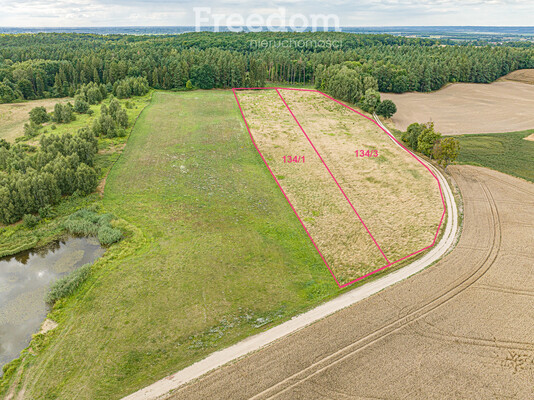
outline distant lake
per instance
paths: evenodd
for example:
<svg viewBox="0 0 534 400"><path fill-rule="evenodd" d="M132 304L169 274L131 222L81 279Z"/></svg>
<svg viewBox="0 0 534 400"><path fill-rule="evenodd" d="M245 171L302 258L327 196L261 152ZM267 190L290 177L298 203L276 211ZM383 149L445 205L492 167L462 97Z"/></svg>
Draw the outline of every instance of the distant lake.
<svg viewBox="0 0 534 400"><path fill-rule="evenodd" d="M103 254L104 250L95 238L70 238L55 243L37 251L26 251L13 256L0 259L0 374L3 365L19 356L20 351L27 347L33 334L37 333L49 310L44 299L49 287L52 282L85 264L93 262Z"/></svg>

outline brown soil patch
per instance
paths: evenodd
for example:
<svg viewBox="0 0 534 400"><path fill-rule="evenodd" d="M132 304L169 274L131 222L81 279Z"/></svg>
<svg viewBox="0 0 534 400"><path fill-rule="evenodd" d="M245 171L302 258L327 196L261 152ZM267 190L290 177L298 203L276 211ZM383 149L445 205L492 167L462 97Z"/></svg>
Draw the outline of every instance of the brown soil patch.
<svg viewBox="0 0 534 400"><path fill-rule="evenodd" d="M46 99L30 101L21 103L5 104L0 104L0 137L10 142L14 142L17 137L24 136L23 128L25 123L29 122L29 111L35 107L44 106L48 112L52 112L56 103L65 103L74 99L70 98L62 98L60 99Z"/></svg>
<svg viewBox="0 0 534 400"><path fill-rule="evenodd" d="M534 385L534 337L531 330L534 317L534 255L531 250L534 236L534 184L483 168L468 166L449 167L462 192L464 201L464 229L456 249L435 265L412 277L348 308L280 340L260 351L217 370L180 389L168 398L177 399L230 398L323 399L399 399L531 399Z"/></svg>
<svg viewBox="0 0 534 400"><path fill-rule="evenodd" d="M533 141L534 141L534 134L532 134L524 138L524 140Z"/></svg>
<svg viewBox="0 0 534 400"><path fill-rule="evenodd" d="M48 318L43 322L43 323L39 332L39 334L44 334L56 328L58 325L56 322Z"/></svg>
<svg viewBox="0 0 534 400"><path fill-rule="evenodd" d="M530 84L534 84L534 69L526 69L522 70L518 70L511 73L500 79L505 80L520 82Z"/></svg>
<svg viewBox="0 0 534 400"><path fill-rule="evenodd" d="M470 84L462 83L452 84L436 92L428 93L382 94L382 99L390 99L394 101L398 109L392 120L398 129L405 130L412 123L417 122L422 123L433 121L438 131L444 134L494 133L520 131L534 128L534 86L524 83L508 81L501 81L490 84Z"/></svg>
<svg viewBox="0 0 534 400"><path fill-rule="evenodd" d="M283 90L282 94L328 167L390 261L395 261L432 244L443 210L437 182L427 170L409 154L392 143L388 136L372 122L317 93ZM240 92L239 97L252 133L259 147L284 190L338 279L346 282L379 268L387 263L306 138L275 91ZM379 157L356 157L355 150L378 150ZM305 156L305 163L284 163L283 156Z"/></svg>

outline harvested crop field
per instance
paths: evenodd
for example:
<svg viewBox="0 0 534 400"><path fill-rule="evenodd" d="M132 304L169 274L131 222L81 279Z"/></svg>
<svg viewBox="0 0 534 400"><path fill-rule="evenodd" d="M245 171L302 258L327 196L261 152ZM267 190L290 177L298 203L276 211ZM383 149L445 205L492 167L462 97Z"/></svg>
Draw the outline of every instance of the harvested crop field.
<svg viewBox="0 0 534 400"><path fill-rule="evenodd" d="M425 167L409 153L393 144L388 136L373 122L314 91L268 90L264 91L238 91L238 98L252 135L267 164L340 285L345 284L431 245L435 239L444 209L437 181ZM357 157L355 151L376 151L376 156ZM288 162L289 157L297 161Z"/></svg>
<svg viewBox="0 0 534 400"><path fill-rule="evenodd" d="M382 94L382 99L390 99L394 101L398 109L392 120L397 128L405 131L409 124L416 122L422 123L433 121L438 131L447 135L474 133L499 133L525 130L534 128L534 85L519 82L507 81L499 81L489 84L455 83L435 92L429 93Z"/></svg>
<svg viewBox="0 0 534 400"><path fill-rule="evenodd" d="M65 98L59 99L55 98L51 99L36 100L19 103L5 104L0 104L0 139L4 139L10 142L14 142L16 138L24 135L24 124L29 122L29 114L30 110L36 107L45 107L48 112L52 112L56 103L65 103L73 100L70 98Z"/></svg>
<svg viewBox="0 0 534 400"><path fill-rule="evenodd" d="M167 399L231 398L236 399L370 399L531 399L534 385L534 338L532 331L534 320L534 256L532 251L534 232L534 184L483 168L470 166L452 166L450 171L462 191L464 202L464 228L458 246L440 262L415 276L385 290L230 365L225 366L178 390Z"/></svg>
<svg viewBox="0 0 534 400"><path fill-rule="evenodd" d="M500 79L504 80L513 81L525 83L530 84L534 84L534 69L525 69L521 70L518 70L511 73Z"/></svg>

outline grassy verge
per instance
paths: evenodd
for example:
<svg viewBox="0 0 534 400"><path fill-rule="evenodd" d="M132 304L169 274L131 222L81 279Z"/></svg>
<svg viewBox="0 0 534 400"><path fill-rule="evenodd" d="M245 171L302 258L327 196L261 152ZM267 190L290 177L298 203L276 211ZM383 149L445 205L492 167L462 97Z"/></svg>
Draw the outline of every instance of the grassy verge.
<svg viewBox="0 0 534 400"><path fill-rule="evenodd" d="M192 363L219 348L225 347L309 308L338 293L337 287L255 150L245 130L232 93L227 91L196 91L177 93L156 93L152 103L141 115L124 152L108 176L103 208L121 219L126 238L112 247L93 267L93 274L74 296L57 302L51 317L60 324L33 356L26 355L20 363L21 380L13 383L30 397L106 399L118 398Z"/></svg>
<svg viewBox="0 0 534 400"><path fill-rule="evenodd" d="M458 158L458 163L476 165L489 168L534 182L534 142L523 139L534 133L534 130L528 130L517 132L507 133L464 135L456 137L460 142L460 154Z"/></svg>

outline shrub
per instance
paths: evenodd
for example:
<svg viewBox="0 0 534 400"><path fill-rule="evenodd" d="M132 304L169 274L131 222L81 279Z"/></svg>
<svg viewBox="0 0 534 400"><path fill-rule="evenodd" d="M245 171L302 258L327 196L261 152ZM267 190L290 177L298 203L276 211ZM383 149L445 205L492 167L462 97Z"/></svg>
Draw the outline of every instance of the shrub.
<svg viewBox="0 0 534 400"><path fill-rule="evenodd" d="M122 232L118 229L111 227L111 221L114 217L110 214L97 214L96 212L85 209L81 209L68 217L64 222L64 226L67 231L72 234L82 236L96 236L102 245L110 245L122 239Z"/></svg>
<svg viewBox="0 0 534 400"><path fill-rule="evenodd" d="M109 245L119 241L122 239L122 233L119 229L113 228L108 225L104 225L99 228L97 236L99 241L103 245Z"/></svg>
<svg viewBox="0 0 534 400"><path fill-rule="evenodd" d="M39 223L40 219L40 218L31 214L27 214L23 216L23 225L27 228L32 228L36 226Z"/></svg>
<svg viewBox="0 0 534 400"><path fill-rule="evenodd" d="M46 206L39 208L38 212L40 217L43 219L47 218L51 218L55 217L55 213L50 205L46 205Z"/></svg>
<svg viewBox="0 0 534 400"><path fill-rule="evenodd" d="M75 98L74 107L74 111L81 114L87 113L89 109L89 104L84 98L82 95L77 95Z"/></svg>
<svg viewBox="0 0 534 400"><path fill-rule="evenodd" d="M34 107L29 113L31 123L32 122L37 125L47 122L50 120L50 116L47 112L45 108L46 107Z"/></svg>
<svg viewBox="0 0 534 400"><path fill-rule="evenodd" d="M24 129L23 127L25 137L30 138L37 136L39 133L40 125L35 124L33 121L30 121L29 125L28 123L24 124Z"/></svg>
<svg viewBox="0 0 534 400"><path fill-rule="evenodd" d="M86 264L64 277L59 279L52 284L49 291L46 296L46 302L51 305L52 305L62 298L66 297L70 295L89 277L91 270L91 264Z"/></svg>
<svg viewBox="0 0 534 400"><path fill-rule="evenodd" d="M376 110L376 113L385 117L386 118L390 118L397 112L397 108L393 101L387 99L387 100L382 101L378 106Z"/></svg>

